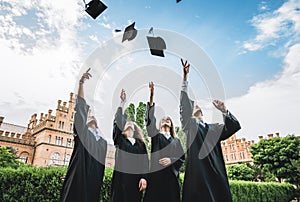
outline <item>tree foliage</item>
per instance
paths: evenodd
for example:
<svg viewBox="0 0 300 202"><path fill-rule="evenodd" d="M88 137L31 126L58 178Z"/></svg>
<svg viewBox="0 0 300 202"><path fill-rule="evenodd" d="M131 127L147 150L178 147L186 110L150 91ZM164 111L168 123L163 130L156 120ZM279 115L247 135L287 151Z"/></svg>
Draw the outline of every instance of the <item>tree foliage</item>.
<svg viewBox="0 0 300 202"><path fill-rule="evenodd" d="M127 120L130 121L134 121L135 123L135 105L133 103L129 103L131 104L125 109L125 112L127 116Z"/></svg>
<svg viewBox="0 0 300 202"><path fill-rule="evenodd" d="M255 144L251 147L251 151L253 158L254 164L258 165L260 168L268 170L275 175L280 183L284 179L294 184L299 185L299 176L300 174L298 169L297 171L296 163L299 159L300 153L300 137L294 136L295 135L290 135L282 138L278 137L268 139L264 139Z"/></svg>
<svg viewBox="0 0 300 202"><path fill-rule="evenodd" d="M255 180L255 173L254 169L250 167L246 164L236 164L234 165L229 165L227 168L227 172L229 179L234 180L240 180L251 181Z"/></svg>
<svg viewBox="0 0 300 202"><path fill-rule="evenodd" d="M0 167L6 167L17 168L20 164L21 166L21 162L17 160L18 158L17 154L16 156L16 151L11 147L0 147Z"/></svg>

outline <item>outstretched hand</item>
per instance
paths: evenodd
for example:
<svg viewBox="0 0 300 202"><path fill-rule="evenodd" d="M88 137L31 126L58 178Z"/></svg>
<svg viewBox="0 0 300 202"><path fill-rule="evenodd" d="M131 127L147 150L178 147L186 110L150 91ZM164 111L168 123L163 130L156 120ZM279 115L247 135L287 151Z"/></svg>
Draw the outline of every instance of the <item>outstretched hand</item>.
<svg viewBox="0 0 300 202"><path fill-rule="evenodd" d="M124 89L122 89L120 97L121 101L121 102L125 102L126 100L126 93Z"/></svg>
<svg viewBox="0 0 300 202"><path fill-rule="evenodd" d="M150 106L153 106L153 102L154 90L154 83L153 82L149 82L150 97L150 101L149 102Z"/></svg>
<svg viewBox="0 0 300 202"><path fill-rule="evenodd" d="M92 76L89 72L91 68L89 68L82 76L80 80L80 83L83 84L84 83L86 79L90 79Z"/></svg>
<svg viewBox="0 0 300 202"><path fill-rule="evenodd" d="M218 100L214 100L213 103L215 107L223 113L226 113L227 111L226 107L224 103L224 102Z"/></svg>
<svg viewBox="0 0 300 202"><path fill-rule="evenodd" d="M185 63L182 58L181 61L183 69L183 77L185 81L187 78L188 72L189 74L190 65L187 61L186 59Z"/></svg>

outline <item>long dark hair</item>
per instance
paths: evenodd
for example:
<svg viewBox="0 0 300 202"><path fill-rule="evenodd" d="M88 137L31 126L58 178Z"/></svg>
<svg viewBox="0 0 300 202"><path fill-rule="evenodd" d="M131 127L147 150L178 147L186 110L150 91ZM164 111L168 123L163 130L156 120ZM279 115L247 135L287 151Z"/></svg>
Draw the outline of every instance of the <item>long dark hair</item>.
<svg viewBox="0 0 300 202"><path fill-rule="evenodd" d="M161 129L162 125L162 120L165 118L169 119L171 123L170 132L171 136L174 138L176 138L176 133L174 125L172 119L171 120L170 116L166 116L162 118L159 123L159 131Z"/></svg>

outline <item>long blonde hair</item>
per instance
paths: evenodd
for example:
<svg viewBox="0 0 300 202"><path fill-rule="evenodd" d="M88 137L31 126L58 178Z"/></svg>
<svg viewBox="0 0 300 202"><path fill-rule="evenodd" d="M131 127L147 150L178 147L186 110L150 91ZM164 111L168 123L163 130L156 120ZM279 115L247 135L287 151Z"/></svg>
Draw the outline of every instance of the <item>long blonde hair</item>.
<svg viewBox="0 0 300 202"><path fill-rule="evenodd" d="M170 116L166 116L162 118L159 123L159 131L162 127L162 120L165 118L169 119L171 123L170 132L171 136L174 138L176 138L176 133L174 125L172 120Z"/></svg>

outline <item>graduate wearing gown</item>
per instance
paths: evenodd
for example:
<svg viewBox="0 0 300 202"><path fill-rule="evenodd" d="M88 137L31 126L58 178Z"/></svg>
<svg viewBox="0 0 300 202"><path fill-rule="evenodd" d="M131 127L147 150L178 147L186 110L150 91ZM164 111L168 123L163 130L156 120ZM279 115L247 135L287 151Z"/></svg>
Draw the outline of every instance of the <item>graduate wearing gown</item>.
<svg viewBox="0 0 300 202"><path fill-rule="evenodd" d="M99 135L97 131L97 120L93 117L88 117L89 107L84 99L83 86L85 80L92 76L86 71L80 80L79 89L75 109L76 111L74 119L74 140L75 144L61 192L60 201L63 202L99 202L100 198L100 191L104 174L106 153L107 149L107 142L101 137Z"/></svg>
<svg viewBox="0 0 300 202"><path fill-rule="evenodd" d="M143 190L145 190L147 186L147 182L146 178L149 171L149 161L145 143L143 139L142 131L135 123L130 121L126 122L127 117L122 111L123 106L126 99L126 95L124 90L122 90L121 95L121 107L118 108L115 116L113 128L113 135L114 145L116 146L115 163L115 168L112 179L111 195L110 202L141 202L143 194Z"/></svg>
<svg viewBox="0 0 300 202"><path fill-rule="evenodd" d="M151 159L149 179L148 187L144 202L180 202L180 191L179 170L183 163L185 158L183 149L180 140L176 136L173 123L170 117L164 117L160 122L158 131L156 124L156 119L154 115L155 105L153 102L154 85L152 82L149 84L150 92L150 102L148 102L145 119L148 136L151 137Z"/></svg>
<svg viewBox="0 0 300 202"><path fill-rule="evenodd" d="M180 104L180 111L182 127L187 136L187 161L183 187L182 202L228 202L232 201L227 175L220 142L226 139L236 132L241 128L239 123L235 117L227 110L223 102L216 100L213 101L214 106L223 113L224 124L207 124L203 122L203 114L199 106L194 107L193 101L189 99L187 92L187 77L190 65L181 60L184 73Z"/></svg>

